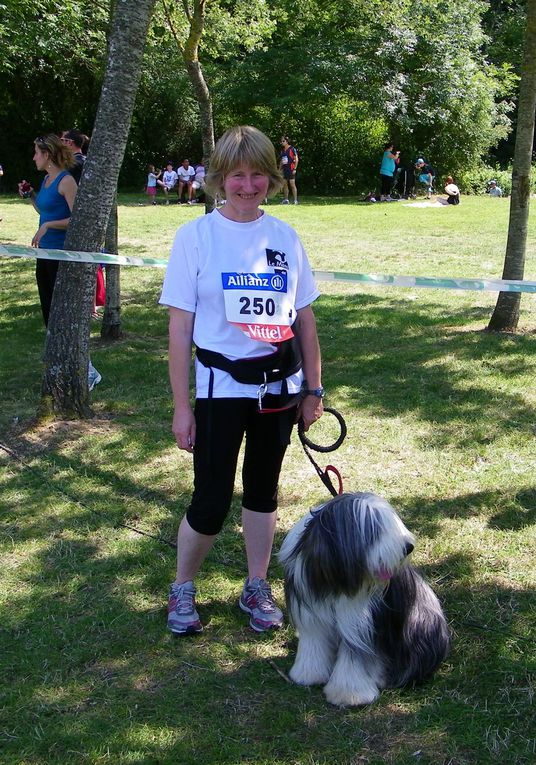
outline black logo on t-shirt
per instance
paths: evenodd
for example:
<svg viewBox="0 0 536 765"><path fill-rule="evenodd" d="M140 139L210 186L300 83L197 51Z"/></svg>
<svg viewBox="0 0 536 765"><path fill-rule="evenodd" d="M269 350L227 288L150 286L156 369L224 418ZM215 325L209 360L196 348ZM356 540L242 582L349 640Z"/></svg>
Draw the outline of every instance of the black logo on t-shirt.
<svg viewBox="0 0 536 765"><path fill-rule="evenodd" d="M277 269L289 270L289 265L287 261L285 253L278 251L266 248L267 262L268 265Z"/></svg>

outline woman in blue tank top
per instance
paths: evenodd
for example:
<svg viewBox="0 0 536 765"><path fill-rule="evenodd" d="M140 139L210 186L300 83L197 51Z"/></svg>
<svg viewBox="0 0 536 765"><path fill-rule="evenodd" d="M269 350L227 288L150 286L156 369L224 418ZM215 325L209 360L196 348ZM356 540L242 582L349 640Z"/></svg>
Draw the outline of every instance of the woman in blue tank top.
<svg viewBox="0 0 536 765"><path fill-rule="evenodd" d="M37 195L32 188L28 194L26 181L19 183L19 194L30 198L34 207L39 214L39 228L32 240L32 246L45 249L63 249L67 230L78 185L67 170L75 164L71 152L56 135L51 134L35 139L34 160L37 170L47 172ZM36 261L36 278L44 321L47 326L59 261L38 259Z"/></svg>

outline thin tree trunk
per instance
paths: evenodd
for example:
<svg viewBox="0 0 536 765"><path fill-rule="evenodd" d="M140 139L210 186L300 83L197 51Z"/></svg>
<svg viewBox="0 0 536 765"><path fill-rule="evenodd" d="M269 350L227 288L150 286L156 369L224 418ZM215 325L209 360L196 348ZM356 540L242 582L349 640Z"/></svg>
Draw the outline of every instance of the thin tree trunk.
<svg viewBox="0 0 536 765"><path fill-rule="evenodd" d="M536 103L536 0L527 0L527 15L524 58L522 67L518 111L518 117L512 179L512 190L507 244L502 278L522 280L524 276L525 257L530 199L530 175L534 134ZM491 331L516 331L519 319L521 293L500 292L487 329Z"/></svg>
<svg viewBox="0 0 536 765"><path fill-rule="evenodd" d="M106 296L104 314L101 329L101 338L111 340L118 339L122 336L121 327L120 277L120 264L110 264L105 267L106 281ZM118 255L118 225L117 198L116 194L107 227L104 248L106 253Z"/></svg>
<svg viewBox="0 0 536 765"><path fill-rule="evenodd" d="M117 181L125 150L141 69L143 51L154 0L117 0L109 43L107 66L91 142L65 243L65 249L90 252L101 249L117 186ZM63 261L58 270L45 346L45 370L43 379L41 412L52 411L85 417L90 415L88 384L89 343L91 314L96 280L96 266Z"/></svg>
<svg viewBox="0 0 536 765"><path fill-rule="evenodd" d="M215 145L212 104L209 90L205 80L200 62L197 60L187 60L186 55L187 48L185 47L184 59L187 72L197 97L199 108L203 150L203 155L205 159L207 170L210 163L210 159ZM215 201L205 190L205 212L208 213L214 209Z"/></svg>
<svg viewBox="0 0 536 765"><path fill-rule="evenodd" d="M199 46L204 29L206 0L194 0L192 13L188 0L182 0L183 10L189 25L189 35L183 46L174 24L170 6L163 0L163 6L167 21L183 60L198 103L202 137L203 155L207 168L208 168L215 144L212 102L209 89L205 79L199 57ZM214 209L215 201L210 195L205 192L205 212L209 213Z"/></svg>

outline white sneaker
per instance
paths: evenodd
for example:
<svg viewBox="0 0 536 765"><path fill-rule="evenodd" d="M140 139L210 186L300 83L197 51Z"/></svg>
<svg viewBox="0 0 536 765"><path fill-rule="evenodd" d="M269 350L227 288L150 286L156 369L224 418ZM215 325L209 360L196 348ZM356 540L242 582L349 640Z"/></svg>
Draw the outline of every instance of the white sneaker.
<svg viewBox="0 0 536 765"><path fill-rule="evenodd" d="M299 204L297 199L295 200L294 201L294 205L298 205Z"/></svg>
<svg viewBox="0 0 536 765"><path fill-rule="evenodd" d="M283 199L281 202L281 204L289 205L287 204L289 204L289 200L287 199Z"/></svg>

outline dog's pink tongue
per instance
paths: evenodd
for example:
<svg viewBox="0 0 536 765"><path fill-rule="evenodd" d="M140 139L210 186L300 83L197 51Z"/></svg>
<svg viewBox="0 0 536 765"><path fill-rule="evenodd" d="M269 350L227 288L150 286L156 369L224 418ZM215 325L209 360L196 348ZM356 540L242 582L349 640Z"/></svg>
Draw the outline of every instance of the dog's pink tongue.
<svg viewBox="0 0 536 765"><path fill-rule="evenodd" d="M383 568L379 568L377 572L377 577L382 580L389 580L391 577L391 572L388 570Z"/></svg>

